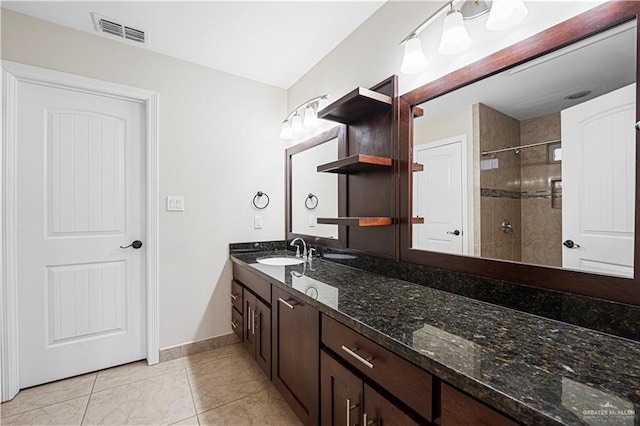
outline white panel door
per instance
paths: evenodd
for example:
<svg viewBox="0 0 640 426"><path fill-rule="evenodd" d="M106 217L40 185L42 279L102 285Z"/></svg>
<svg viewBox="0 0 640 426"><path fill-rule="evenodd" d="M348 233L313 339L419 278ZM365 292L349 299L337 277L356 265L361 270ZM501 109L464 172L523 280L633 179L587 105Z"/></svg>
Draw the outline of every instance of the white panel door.
<svg viewBox="0 0 640 426"><path fill-rule="evenodd" d="M81 92L21 82L18 94L18 286L20 387L23 388L136 360L146 358L144 245L141 249L120 249L135 240L144 241L145 160L144 155L144 104Z"/></svg>
<svg viewBox="0 0 640 426"><path fill-rule="evenodd" d="M633 84L562 111L561 116L562 133L563 219L563 267L618 276L633 277L635 185L635 84ZM571 248L567 247L567 239L576 244Z"/></svg>
<svg viewBox="0 0 640 426"><path fill-rule="evenodd" d="M463 199L465 195L463 188L463 174L462 139L457 139L416 146L414 160L424 166L424 171L413 173L414 191L414 216L424 217L424 224L413 224L413 248L456 254L463 254L464 225Z"/></svg>

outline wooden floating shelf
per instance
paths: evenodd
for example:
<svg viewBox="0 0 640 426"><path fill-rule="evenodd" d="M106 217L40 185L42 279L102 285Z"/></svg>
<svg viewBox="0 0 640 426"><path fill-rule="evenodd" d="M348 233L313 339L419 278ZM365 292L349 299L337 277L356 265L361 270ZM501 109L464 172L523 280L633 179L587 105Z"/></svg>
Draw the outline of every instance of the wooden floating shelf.
<svg viewBox="0 0 640 426"><path fill-rule="evenodd" d="M336 161L317 166L317 171L320 172L336 173L341 174L350 174L382 167L392 167L393 162L391 158L375 156L363 154L357 154Z"/></svg>
<svg viewBox="0 0 640 426"><path fill-rule="evenodd" d="M416 106L416 107L413 108L413 118L418 118L423 116L424 114L424 110L421 108Z"/></svg>
<svg viewBox="0 0 640 426"><path fill-rule="evenodd" d="M389 217L340 217L336 218L317 218L317 223L322 224L328 224L350 226L364 227L381 226L387 226L393 224L393 218Z"/></svg>
<svg viewBox="0 0 640 426"><path fill-rule="evenodd" d="M424 171L424 165L419 163L412 163L412 172L419 172Z"/></svg>
<svg viewBox="0 0 640 426"><path fill-rule="evenodd" d="M359 87L326 107L318 112L318 117L321 118L338 122L345 124L349 124L373 113L384 111L391 111L391 106L393 101L391 97L362 87Z"/></svg>
<svg viewBox="0 0 640 426"><path fill-rule="evenodd" d="M411 223L414 224L424 224L425 220L425 218L423 217L412 217L411 219Z"/></svg>

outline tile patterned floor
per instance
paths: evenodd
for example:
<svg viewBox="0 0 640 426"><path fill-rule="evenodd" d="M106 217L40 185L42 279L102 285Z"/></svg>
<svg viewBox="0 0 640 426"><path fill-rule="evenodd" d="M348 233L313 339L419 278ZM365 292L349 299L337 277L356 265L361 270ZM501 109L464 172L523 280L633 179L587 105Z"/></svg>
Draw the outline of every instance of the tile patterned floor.
<svg viewBox="0 0 640 426"><path fill-rule="evenodd" d="M150 366L142 361L23 390L13 400L0 405L0 424L5 425L232 425L302 425L277 391L239 343L210 351Z"/></svg>

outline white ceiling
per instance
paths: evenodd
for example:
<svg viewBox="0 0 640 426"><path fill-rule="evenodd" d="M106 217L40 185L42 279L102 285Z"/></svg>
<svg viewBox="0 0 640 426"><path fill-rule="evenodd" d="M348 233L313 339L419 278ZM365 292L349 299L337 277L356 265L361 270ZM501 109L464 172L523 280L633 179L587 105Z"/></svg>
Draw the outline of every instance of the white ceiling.
<svg viewBox="0 0 640 426"><path fill-rule="evenodd" d="M344 1L175 1L168 2L146 1L3 1L1 7L80 30L95 33L91 16L93 11L125 25L144 30L148 33L150 50L286 89L292 85L375 12L386 0Z"/></svg>

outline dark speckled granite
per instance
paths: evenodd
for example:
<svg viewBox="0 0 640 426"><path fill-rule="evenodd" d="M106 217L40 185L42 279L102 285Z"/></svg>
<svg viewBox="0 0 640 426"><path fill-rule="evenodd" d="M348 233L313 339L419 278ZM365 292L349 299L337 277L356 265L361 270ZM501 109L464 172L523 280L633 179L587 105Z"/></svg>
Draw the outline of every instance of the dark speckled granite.
<svg viewBox="0 0 640 426"><path fill-rule="evenodd" d="M249 242L245 243L233 243L229 244L229 249L231 254L236 253L244 253L262 251L287 250L287 241L281 240L279 241Z"/></svg>
<svg viewBox="0 0 640 426"><path fill-rule="evenodd" d="M256 263L257 258L274 252L231 254L233 261L250 267L277 286L293 293L323 312L453 385L526 424L560 424L627 425L640 424L640 343L502 307L447 292L323 260L314 260L311 265L281 266L267 266Z"/></svg>
<svg viewBox="0 0 640 426"><path fill-rule="evenodd" d="M640 307L583 296L517 284L488 278L385 259L324 248L323 256L339 255L329 260L368 271L411 282L529 313L596 330L633 340L640 341Z"/></svg>

